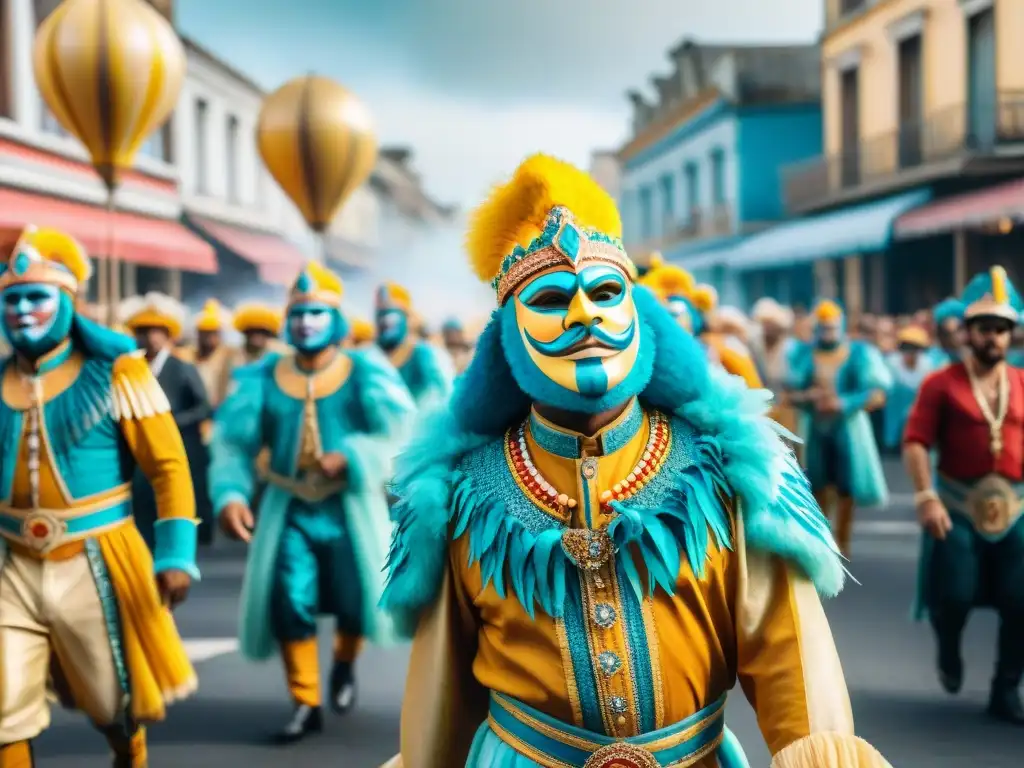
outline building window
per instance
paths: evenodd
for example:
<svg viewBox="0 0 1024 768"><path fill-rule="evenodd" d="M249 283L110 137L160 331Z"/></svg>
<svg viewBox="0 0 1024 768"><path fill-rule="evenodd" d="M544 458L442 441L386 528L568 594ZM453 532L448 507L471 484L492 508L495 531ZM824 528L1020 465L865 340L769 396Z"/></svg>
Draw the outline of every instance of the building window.
<svg viewBox="0 0 1024 768"><path fill-rule="evenodd" d="M43 133L59 136L68 136L69 134L57 120L45 102L40 95L40 128ZM33 0L33 6L36 28L61 4L61 0Z"/></svg>
<svg viewBox="0 0 1024 768"><path fill-rule="evenodd" d="M666 174L661 177L659 182L662 205L662 227L664 232L668 232L672 230L675 216L675 180L671 174Z"/></svg>
<svg viewBox="0 0 1024 768"><path fill-rule="evenodd" d="M923 113L922 39L919 34L904 39L898 43L898 64L899 144L898 148L899 164L902 169L919 165L922 159Z"/></svg>
<svg viewBox="0 0 1024 768"><path fill-rule="evenodd" d="M724 150L720 148L715 148L710 155L710 159L712 179L712 203L717 206L724 204L726 199L725 184L725 155Z"/></svg>
<svg viewBox="0 0 1024 768"><path fill-rule="evenodd" d="M859 183L860 171L859 78L859 69L855 67L841 72L840 79L841 100L840 104L841 166L841 182L843 187L850 187Z"/></svg>
<svg viewBox="0 0 1024 768"><path fill-rule="evenodd" d="M171 135L170 120L168 122L163 125L152 133L147 139L140 149L140 154L150 157L163 162L170 162L170 139Z"/></svg>
<svg viewBox="0 0 1024 768"><path fill-rule="evenodd" d="M239 167L239 122L236 116L228 116L226 131L226 146L225 153L227 184L227 193L228 201L232 203L238 203L240 198Z"/></svg>
<svg viewBox="0 0 1024 768"><path fill-rule="evenodd" d="M640 221L641 237L642 240L648 240L653 237L653 220L652 191L650 187L643 187L639 192Z"/></svg>
<svg viewBox="0 0 1024 768"><path fill-rule="evenodd" d="M209 110L208 103L202 99L197 99L195 103L194 120L195 162L196 190L199 194L207 194L209 190L208 165L208 114Z"/></svg>
<svg viewBox="0 0 1024 768"><path fill-rule="evenodd" d="M998 129L998 116L1000 112L999 97L996 82L996 60L995 19L993 7L990 7L968 18L968 127L967 145L973 149L991 148L996 140Z"/></svg>
<svg viewBox="0 0 1024 768"><path fill-rule="evenodd" d="M684 167L683 173L685 182L686 196L686 201L688 220L692 221L696 219L700 208L699 189L699 170L698 165L694 162L688 162Z"/></svg>

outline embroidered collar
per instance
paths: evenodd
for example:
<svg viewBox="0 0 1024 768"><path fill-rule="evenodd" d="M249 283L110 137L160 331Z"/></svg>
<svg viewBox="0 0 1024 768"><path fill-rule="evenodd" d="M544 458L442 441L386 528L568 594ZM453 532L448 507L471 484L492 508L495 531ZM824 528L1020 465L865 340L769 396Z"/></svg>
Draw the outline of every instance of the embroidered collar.
<svg viewBox="0 0 1024 768"><path fill-rule="evenodd" d="M642 427L644 419L643 411L638 401L634 398L633 402L610 424L591 437L558 427L538 414L535 410L531 410L529 421L530 433L540 448L549 453L567 459L577 459L585 456L605 456L616 452L629 443L637 434Z"/></svg>

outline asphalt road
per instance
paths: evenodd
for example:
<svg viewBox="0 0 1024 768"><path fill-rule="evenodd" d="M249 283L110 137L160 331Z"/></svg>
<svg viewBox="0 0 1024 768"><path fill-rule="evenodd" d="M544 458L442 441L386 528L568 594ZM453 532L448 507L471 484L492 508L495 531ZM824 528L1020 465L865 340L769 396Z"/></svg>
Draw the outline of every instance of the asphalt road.
<svg viewBox="0 0 1024 768"><path fill-rule="evenodd" d="M895 464L889 467L894 495L889 509L862 512L851 569L858 581L827 607L847 675L859 733L880 748L896 768L1019 768L1024 762L1024 731L987 722L983 714L994 655L994 616L979 613L972 621L965 642L967 677L963 692L956 698L943 695L934 676L932 639L928 628L909 621L918 541L911 514L909 488ZM239 550L225 547L204 562L204 579L178 618L200 675L202 687L195 698L172 708L170 720L151 731L151 768L252 768L327 765L343 768L375 768L396 750L406 651L367 651L360 664L360 707L346 719L329 719L326 734L286 749L270 745L266 735L282 725L290 710L277 661L262 665L247 665L233 651L236 602L243 565ZM51 729L39 740L37 752L41 768L93 768L107 764L103 740L73 714L57 712ZM750 709L738 690L730 700L728 722L743 742L754 767L768 766L769 759Z"/></svg>

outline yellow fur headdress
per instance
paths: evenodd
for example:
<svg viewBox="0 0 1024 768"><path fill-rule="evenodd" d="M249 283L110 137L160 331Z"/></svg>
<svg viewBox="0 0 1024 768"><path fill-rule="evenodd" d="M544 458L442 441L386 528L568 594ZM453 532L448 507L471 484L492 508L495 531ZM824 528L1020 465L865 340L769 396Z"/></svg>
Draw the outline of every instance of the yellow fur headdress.
<svg viewBox="0 0 1024 768"><path fill-rule="evenodd" d="M242 334L254 331L262 331L276 336L281 332L282 320L282 315L280 311L266 305L255 303L249 303L238 306L235 311L233 318L233 327Z"/></svg>
<svg viewBox="0 0 1024 768"><path fill-rule="evenodd" d="M638 282L653 291L662 301L666 301L673 297L682 297L690 300L696 286L694 278L688 271L676 265L666 264L658 257L651 257L651 266L644 276Z"/></svg>
<svg viewBox="0 0 1024 768"><path fill-rule="evenodd" d="M133 332L140 328L164 328L172 340L181 337L186 312L184 307L172 297L156 292L151 292L143 296L137 296L124 300L119 308L118 317L121 324L126 330Z"/></svg>
<svg viewBox="0 0 1024 768"><path fill-rule="evenodd" d="M701 284L695 286L692 292L692 302L697 311L703 315L707 315L713 312L717 308L718 302L718 293L714 287L706 284Z"/></svg>
<svg viewBox="0 0 1024 768"><path fill-rule="evenodd" d="M361 318L350 318L350 334L353 341L357 344L361 344L370 342L374 340L376 336L375 328L371 323Z"/></svg>
<svg viewBox="0 0 1024 768"><path fill-rule="evenodd" d="M537 273L554 266L589 261L614 265L630 277L635 271L621 243L621 220L614 201L590 176L569 164L546 155L534 155L521 164L510 181L495 188L488 199L473 213L466 239L466 246L473 269L482 280L489 281L496 292L499 305L523 282Z"/></svg>
<svg viewBox="0 0 1024 768"><path fill-rule="evenodd" d="M378 308L391 307L396 307L403 310L407 313L412 312L412 300L410 292L404 287L396 283L389 282L380 286L377 293L377 304Z"/></svg>
<svg viewBox="0 0 1024 768"><path fill-rule="evenodd" d="M344 291L341 279L317 261L309 261L295 281L289 293L289 305L304 302L317 302L340 308Z"/></svg>
<svg viewBox="0 0 1024 768"><path fill-rule="evenodd" d="M813 315L816 323L824 325L834 325L839 323L843 320L844 314L842 308L835 302L827 299L819 302L815 308Z"/></svg>
<svg viewBox="0 0 1024 768"><path fill-rule="evenodd" d="M83 246L71 236L54 229L40 228L30 225L25 228L8 258L0 275L0 291L14 284L41 283L57 286L74 297L80 288L91 276L92 269L89 258Z"/></svg>
<svg viewBox="0 0 1024 768"><path fill-rule="evenodd" d="M210 299L205 304L202 310L197 316L195 322L195 327L198 332L216 332L221 330L230 322L230 317L226 310L215 299Z"/></svg>

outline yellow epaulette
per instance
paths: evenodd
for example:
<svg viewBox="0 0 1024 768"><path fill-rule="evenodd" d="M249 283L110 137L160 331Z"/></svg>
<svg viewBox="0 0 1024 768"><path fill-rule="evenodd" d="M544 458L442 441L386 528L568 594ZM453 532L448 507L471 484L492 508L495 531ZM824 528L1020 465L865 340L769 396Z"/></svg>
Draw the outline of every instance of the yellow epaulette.
<svg viewBox="0 0 1024 768"><path fill-rule="evenodd" d="M142 351L136 351L122 356L115 360L112 373L112 387L113 415L116 420L138 420L170 412L171 408L168 400L147 362Z"/></svg>

